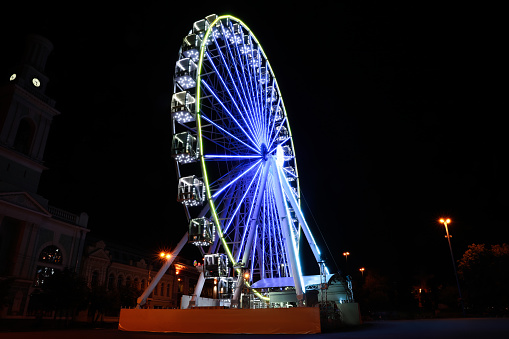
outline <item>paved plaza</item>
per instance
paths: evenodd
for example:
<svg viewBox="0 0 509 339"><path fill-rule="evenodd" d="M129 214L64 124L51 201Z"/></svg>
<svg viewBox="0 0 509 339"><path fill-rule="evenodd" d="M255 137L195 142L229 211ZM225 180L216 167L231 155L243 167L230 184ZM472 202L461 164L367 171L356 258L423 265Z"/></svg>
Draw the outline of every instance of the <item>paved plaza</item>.
<svg viewBox="0 0 509 339"><path fill-rule="evenodd" d="M401 339L405 338L448 339L482 339L486 338L493 339L506 339L509 334L509 318L469 318L465 319L408 320L367 322L361 326L331 333L325 333L309 335L259 335L225 334L190 334L168 333L125 332L114 329L51 330L18 332L0 332L1 339L38 339L42 338L55 339L161 339L186 338L226 338L231 339L248 337L253 339L264 338L329 338L352 339L363 339L374 338L381 339L388 338Z"/></svg>

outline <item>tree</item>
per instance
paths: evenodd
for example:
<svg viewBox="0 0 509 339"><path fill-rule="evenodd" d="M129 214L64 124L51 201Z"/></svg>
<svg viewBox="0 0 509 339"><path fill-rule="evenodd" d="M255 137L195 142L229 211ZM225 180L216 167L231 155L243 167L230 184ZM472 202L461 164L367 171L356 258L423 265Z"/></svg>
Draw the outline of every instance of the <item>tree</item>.
<svg viewBox="0 0 509 339"><path fill-rule="evenodd" d="M112 300L111 295L108 291L104 285L93 284L90 290L89 299L89 305L88 314L91 318L93 323L97 322L101 318L104 316Z"/></svg>
<svg viewBox="0 0 509 339"><path fill-rule="evenodd" d="M64 315L68 318L69 314L73 320L79 310L85 309L87 306L88 287L85 281L82 277L68 269L64 269L63 271L58 271L47 279L45 281L42 287L42 292L41 296L44 303L45 308L55 311L55 319L57 314Z"/></svg>
<svg viewBox="0 0 509 339"><path fill-rule="evenodd" d="M488 246L484 244L475 244L469 245L458 264L458 275L463 284L463 292L465 301L469 308L476 312L503 312L509 305L509 293L507 287L509 284L509 245L505 243L501 245L494 245Z"/></svg>
<svg viewBox="0 0 509 339"><path fill-rule="evenodd" d="M1 312L2 308L8 304L8 297L11 286L15 279L11 278L7 278L5 279L1 279L0 282L0 310Z"/></svg>

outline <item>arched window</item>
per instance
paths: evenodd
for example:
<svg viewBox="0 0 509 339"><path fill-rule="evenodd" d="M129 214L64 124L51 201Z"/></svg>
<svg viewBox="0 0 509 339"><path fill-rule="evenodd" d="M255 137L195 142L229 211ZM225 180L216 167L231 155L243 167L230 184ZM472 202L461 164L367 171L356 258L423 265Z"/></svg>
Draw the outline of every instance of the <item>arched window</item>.
<svg viewBox="0 0 509 339"><path fill-rule="evenodd" d="M14 149L20 152L28 155L31 148L35 130L34 124L31 120L27 118L23 118L20 122L18 128L15 139L14 144Z"/></svg>
<svg viewBox="0 0 509 339"><path fill-rule="evenodd" d="M34 283L34 286L39 287L43 285L45 280L59 270L58 266L61 266L63 262L62 253L60 249L57 246L51 245L44 248L41 252L39 256L38 260L41 265L37 265L36 270L36 275Z"/></svg>
<svg viewBox="0 0 509 339"><path fill-rule="evenodd" d="M59 248L53 245L52 245L43 249L39 257L39 261L45 263L55 264L60 265L62 264L62 254Z"/></svg>

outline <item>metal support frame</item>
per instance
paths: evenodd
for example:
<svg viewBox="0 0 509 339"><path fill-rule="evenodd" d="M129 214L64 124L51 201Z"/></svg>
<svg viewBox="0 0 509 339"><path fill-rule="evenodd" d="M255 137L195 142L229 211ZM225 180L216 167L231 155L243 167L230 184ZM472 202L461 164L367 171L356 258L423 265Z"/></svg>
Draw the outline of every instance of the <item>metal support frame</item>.
<svg viewBox="0 0 509 339"><path fill-rule="evenodd" d="M184 236L177 245L173 252L171 254L170 258L166 260L166 261L158 272L157 274L143 293L137 300L137 304L136 308L140 308L145 304L148 297L152 292L159 282L162 277L166 272L188 240L188 232L186 232Z"/></svg>
<svg viewBox="0 0 509 339"><path fill-rule="evenodd" d="M274 186L276 202L278 213L280 219L281 227L286 244L288 258L290 263L292 275L294 281L297 298L299 302L299 306L302 305L304 297L304 285L296 245L294 241L293 232L290 224L291 216L287 208L284 198L282 183L284 176L280 168L276 165L276 161L273 156L269 156L269 160L271 164L270 169L272 175L276 182Z"/></svg>
<svg viewBox="0 0 509 339"><path fill-rule="evenodd" d="M281 179L285 177L284 173L281 168L278 168L278 171L281 177L280 178L281 185L292 207L304 233L312 251L315 257L316 262L318 263L322 262L321 254L315 241L312 235L308 225L303 215L298 202L295 196L292 191L291 187L286 179ZM324 264L325 273L328 274L330 273L328 269Z"/></svg>

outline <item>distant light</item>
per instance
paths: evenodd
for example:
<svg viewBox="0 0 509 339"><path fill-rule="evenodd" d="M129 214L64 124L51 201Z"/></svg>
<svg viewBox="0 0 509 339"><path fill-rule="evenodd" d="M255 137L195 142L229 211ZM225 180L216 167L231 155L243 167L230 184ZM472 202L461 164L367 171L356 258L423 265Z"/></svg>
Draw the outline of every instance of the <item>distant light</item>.
<svg viewBox="0 0 509 339"><path fill-rule="evenodd" d="M167 253L169 254L166 254L166 259L170 259L171 258L171 254Z"/></svg>
<svg viewBox="0 0 509 339"><path fill-rule="evenodd" d="M448 224L450 224L451 223L451 219L449 218L446 219L442 218L438 220L440 221L439 222L445 225Z"/></svg>
<svg viewBox="0 0 509 339"><path fill-rule="evenodd" d="M165 252L161 252L160 255L161 258L164 258L166 254Z"/></svg>
<svg viewBox="0 0 509 339"><path fill-rule="evenodd" d="M10 76L10 81L12 81L16 79L16 74L15 73Z"/></svg>

